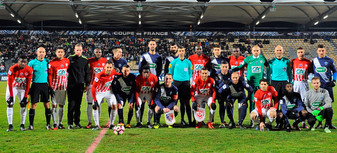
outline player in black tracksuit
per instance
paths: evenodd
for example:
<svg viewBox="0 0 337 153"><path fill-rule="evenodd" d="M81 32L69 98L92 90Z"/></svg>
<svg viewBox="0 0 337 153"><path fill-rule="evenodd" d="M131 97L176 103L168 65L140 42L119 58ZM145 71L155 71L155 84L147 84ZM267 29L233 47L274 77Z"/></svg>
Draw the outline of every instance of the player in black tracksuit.
<svg viewBox="0 0 337 153"><path fill-rule="evenodd" d="M76 53L68 57L69 61L70 59L70 64L68 70L68 85L67 89L68 101L69 105L68 106L68 125L69 125L68 129L73 129L73 122L75 122L75 127L80 128L81 128L80 121L80 111L83 92L90 83L90 71L87 58L81 55L83 50L81 44L76 44L74 51Z"/></svg>
<svg viewBox="0 0 337 153"><path fill-rule="evenodd" d="M118 115L119 113L119 123L123 123L124 125L123 112L123 108L125 105L127 99L129 104L128 108L129 108L127 125L126 126L127 128L131 128L130 122L132 118L133 114L134 102L135 94L134 96L135 91L136 83L135 84L136 77L134 74L130 73L130 66L128 65L124 65L122 68L122 75L121 75L114 79L113 87L112 88L113 92L115 95L118 102L119 108Z"/></svg>

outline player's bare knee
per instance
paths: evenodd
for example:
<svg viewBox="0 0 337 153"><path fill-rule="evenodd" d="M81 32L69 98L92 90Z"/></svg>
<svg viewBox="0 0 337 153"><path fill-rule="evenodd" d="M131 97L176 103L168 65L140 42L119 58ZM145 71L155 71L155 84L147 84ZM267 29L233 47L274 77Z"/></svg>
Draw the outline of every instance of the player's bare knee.
<svg viewBox="0 0 337 153"><path fill-rule="evenodd" d="M158 113L159 113L160 107L158 106L155 107L155 112Z"/></svg>
<svg viewBox="0 0 337 153"><path fill-rule="evenodd" d="M250 118L253 120L255 120L257 116L258 115L254 112L253 111L250 115Z"/></svg>
<svg viewBox="0 0 337 153"><path fill-rule="evenodd" d="M49 102L45 102L47 103L44 103L44 107L48 109L50 108Z"/></svg>
<svg viewBox="0 0 337 153"><path fill-rule="evenodd" d="M134 106L133 107L133 103L131 104L129 104L129 110L132 110Z"/></svg>
<svg viewBox="0 0 337 153"><path fill-rule="evenodd" d="M117 105L113 105L110 107L114 110L117 110Z"/></svg>

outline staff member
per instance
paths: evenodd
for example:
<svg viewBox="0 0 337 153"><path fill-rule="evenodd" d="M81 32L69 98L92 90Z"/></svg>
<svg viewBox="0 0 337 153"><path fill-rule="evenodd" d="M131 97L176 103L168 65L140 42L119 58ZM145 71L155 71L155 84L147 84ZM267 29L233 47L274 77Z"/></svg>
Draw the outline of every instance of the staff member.
<svg viewBox="0 0 337 153"><path fill-rule="evenodd" d="M82 127L79 122L80 122L80 113L81 104L83 93L87 88L90 82L90 71L87 58L83 56L82 55L83 49L81 44L76 44L74 50L75 54L74 54L67 58L70 60L70 64L68 70L68 87L67 92L69 105L68 106L68 129L73 129L73 119L75 123L75 127L79 128L83 128Z"/></svg>

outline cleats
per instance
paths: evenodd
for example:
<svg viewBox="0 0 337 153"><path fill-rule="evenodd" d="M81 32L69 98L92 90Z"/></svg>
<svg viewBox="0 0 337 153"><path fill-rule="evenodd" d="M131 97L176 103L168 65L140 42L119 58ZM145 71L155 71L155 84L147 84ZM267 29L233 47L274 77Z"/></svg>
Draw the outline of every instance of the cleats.
<svg viewBox="0 0 337 153"><path fill-rule="evenodd" d="M87 124L86 129L88 129L92 128L92 123L88 123L88 126Z"/></svg>
<svg viewBox="0 0 337 153"><path fill-rule="evenodd" d="M225 123L221 123L219 127L220 128L225 128L226 127Z"/></svg>
<svg viewBox="0 0 337 153"><path fill-rule="evenodd" d="M198 130L201 126L202 128L202 123L200 122L199 121L196 127Z"/></svg>
<svg viewBox="0 0 337 153"><path fill-rule="evenodd" d="M66 128L62 125L64 124L59 124L58 129L64 129Z"/></svg>
<svg viewBox="0 0 337 153"><path fill-rule="evenodd" d="M214 129L213 123L214 124L213 122L208 122L207 124L209 129Z"/></svg>
<svg viewBox="0 0 337 153"><path fill-rule="evenodd" d="M57 124L54 124L52 130L57 130L58 128L57 129Z"/></svg>
<svg viewBox="0 0 337 153"><path fill-rule="evenodd" d="M52 129L50 124L47 124L46 126L46 130L52 130Z"/></svg>
<svg viewBox="0 0 337 153"><path fill-rule="evenodd" d="M20 130L23 131L25 131L26 130L24 124L21 124L20 126Z"/></svg>
<svg viewBox="0 0 337 153"><path fill-rule="evenodd" d="M325 127L324 130L325 133L331 133L331 129L330 131L328 127Z"/></svg>
<svg viewBox="0 0 337 153"><path fill-rule="evenodd" d="M7 128L7 132L13 131L13 126L14 125L10 124L8 130Z"/></svg>

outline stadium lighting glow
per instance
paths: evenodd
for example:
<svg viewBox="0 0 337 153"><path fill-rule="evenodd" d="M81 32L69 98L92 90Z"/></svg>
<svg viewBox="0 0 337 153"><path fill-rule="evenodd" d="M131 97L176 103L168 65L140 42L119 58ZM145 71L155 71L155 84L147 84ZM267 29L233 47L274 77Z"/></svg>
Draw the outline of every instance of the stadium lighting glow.
<svg viewBox="0 0 337 153"><path fill-rule="evenodd" d="M15 15L11 13L9 14L13 17L15 17Z"/></svg>
<svg viewBox="0 0 337 153"><path fill-rule="evenodd" d="M200 19L197 24L198 25L200 25Z"/></svg>
<svg viewBox="0 0 337 153"><path fill-rule="evenodd" d="M313 24L316 25L320 22L318 21Z"/></svg>
<svg viewBox="0 0 337 153"><path fill-rule="evenodd" d="M324 19L328 18L328 15L327 15L322 18Z"/></svg>
<svg viewBox="0 0 337 153"><path fill-rule="evenodd" d="M262 18L263 19L267 16L263 15Z"/></svg>
<svg viewBox="0 0 337 153"><path fill-rule="evenodd" d="M261 22L257 21L256 25L257 25Z"/></svg>
<svg viewBox="0 0 337 153"><path fill-rule="evenodd" d="M79 18L79 24L82 24L82 22Z"/></svg>
<svg viewBox="0 0 337 153"><path fill-rule="evenodd" d="M200 18L201 20L204 16L205 15L201 14Z"/></svg>
<svg viewBox="0 0 337 153"><path fill-rule="evenodd" d="M18 18L17 22L20 24L21 24L21 22Z"/></svg>
<svg viewBox="0 0 337 153"><path fill-rule="evenodd" d="M139 23L140 26L142 24L140 20Z"/></svg>
<svg viewBox="0 0 337 153"><path fill-rule="evenodd" d="M141 18L141 14L140 13L138 17L139 17L140 20Z"/></svg>
<svg viewBox="0 0 337 153"><path fill-rule="evenodd" d="M75 16L77 18L79 18L78 13L76 11Z"/></svg>

